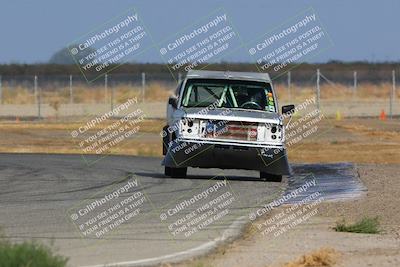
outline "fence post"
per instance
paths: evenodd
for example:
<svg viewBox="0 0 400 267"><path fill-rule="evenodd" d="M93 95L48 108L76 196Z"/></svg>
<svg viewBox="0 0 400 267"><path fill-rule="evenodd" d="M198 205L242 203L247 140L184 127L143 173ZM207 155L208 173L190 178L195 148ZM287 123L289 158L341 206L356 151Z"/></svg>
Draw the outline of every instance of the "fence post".
<svg viewBox="0 0 400 267"><path fill-rule="evenodd" d="M104 82L105 94L105 101L104 99L105 103L104 101L105 105L107 103L108 89L108 76L109 75L105 74Z"/></svg>
<svg viewBox="0 0 400 267"><path fill-rule="evenodd" d="M287 76L288 90L289 102L291 102L291 71L288 71Z"/></svg>
<svg viewBox="0 0 400 267"><path fill-rule="evenodd" d="M34 77L34 87L36 98L36 100L38 108L38 119L41 119L41 92L40 87L38 92L38 78L36 74Z"/></svg>
<svg viewBox="0 0 400 267"><path fill-rule="evenodd" d="M393 104L395 96L396 79L395 78L395 70L392 70L392 88L390 96L390 117L392 120L393 116Z"/></svg>
<svg viewBox="0 0 400 267"><path fill-rule="evenodd" d="M144 104L145 100L145 91L146 81L145 74L146 73L142 72L142 101Z"/></svg>
<svg viewBox="0 0 400 267"><path fill-rule="evenodd" d="M111 112L114 108L113 109L114 105L114 86L111 86L111 101L110 99L111 105L110 103Z"/></svg>
<svg viewBox="0 0 400 267"><path fill-rule="evenodd" d="M34 79L34 100L36 105L38 101L37 102L38 98L37 85L37 77L35 74Z"/></svg>
<svg viewBox="0 0 400 267"><path fill-rule="evenodd" d="M70 100L70 104L74 103L73 102L73 93L72 80L73 78L71 74L69 77L69 86Z"/></svg>
<svg viewBox="0 0 400 267"><path fill-rule="evenodd" d="M180 84L182 80L182 74L180 71L178 74L178 84Z"/></svg>
<svg viewBox="0 0 400 267"><path fill-rule="evenodd" d="M320 107L320 69L317 69L317 93L316 91L317 97L317 108L319 111Z"/></svg>
<svg viewBox="0 0 400 267"><path fill-rule="evenodd" d="M357 86L357 71L354 71L353 74L353 99L355 95L356 94Z"/></svg>
<svg viewBox="0 0 400 267"><path fill-rule="evenodd" d="M2 77L0 74L0 104L3 104L3 100L2 85Z"/></svg>

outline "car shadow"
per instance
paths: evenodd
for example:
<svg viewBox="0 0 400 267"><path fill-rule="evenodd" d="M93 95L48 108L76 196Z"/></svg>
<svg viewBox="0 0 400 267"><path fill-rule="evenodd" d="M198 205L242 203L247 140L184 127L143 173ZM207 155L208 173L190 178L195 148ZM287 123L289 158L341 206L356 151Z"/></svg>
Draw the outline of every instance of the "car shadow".
<svg viewBox="0 0 400 267"><path fill-rule="evenodd" d="M187 179L192 180L192 179L205 180L224 180L226 179L232 181L258 181L263 182L260 178L252 176L247 176L239 175L241 176L233 175L226 175L222 174L218 175L201 175L191 174L186 176L188 177L184 178L173 178L166 176L165 175L161 173L151 172L135 172L135 174L140 176L145 177L160 179L166 179L183 180Z"/></svg>

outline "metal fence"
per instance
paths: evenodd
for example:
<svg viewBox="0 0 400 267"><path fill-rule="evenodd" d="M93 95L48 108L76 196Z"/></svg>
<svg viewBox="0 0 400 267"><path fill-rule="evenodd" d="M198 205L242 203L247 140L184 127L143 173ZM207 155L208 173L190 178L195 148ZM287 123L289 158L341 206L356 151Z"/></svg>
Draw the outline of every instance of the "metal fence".
<svg viewBox="0 0 400 267"><path fill-rule="evenodd" d="M173 90L176 86L177 82L170 73L146 73L145 72L132 74L108 74L90 83L89 84L83 76L73 75L56 75L48 76L44 75L26 76L0 76L0 107L3 106L0 113L0 116L4 116L5 109L7 104L14 104L12 103L6 103L4 91L13 92L13 90L24 89L31 98L24 103L20 103L20 109L24 109L28 104L32 104L36 106L37 116L42 117L43 105L50 104L47 100L49 93L59 93L63 95L63 100L62 105L71 104L78 104L81 102L75 100L74 96L77 89L90 91L95 90L102 91L105 98L90 102L93 104L104 104L109 108L114 106L115 87L125 86L130 90L136 91L140 98L140 102L144 103L145 99L146 91L149 85L156 83L163 86L158 87L167 90ZM310 75L307 80L303 79L297 80L295 71L290 71L278 79L274 80L274 84L284 87L286 91L286 102L291 102L296 98L292 97L304 88L315 88L316 107L319 109L329 108L326 99L321 101L321 85L330 84L330 90L334 90L339 86L344 86L353 92L353 97L347 101L342 101L342 104L331 101L331 105L330 109L344 110L347 104L347 113L351 114L351 109L350 105L357 106L362 106L368 103L355 97L361 85L371 81L359 78L356 70L350 73L346 73L345 78L335 76L333 78L317 69L314 74ZM377 110L384 110L391 117L399 114L396 98L396 73L394 69L392 72L387 74L387 80L381 80L387 84L391 84L391 87L385 99L372 99L374 105L378 105L371 114L375 114ZM360 114L370 114L367 111ZM178 75L179 79L184 75ZM337 104L337 108L332 106Z"/></svg>

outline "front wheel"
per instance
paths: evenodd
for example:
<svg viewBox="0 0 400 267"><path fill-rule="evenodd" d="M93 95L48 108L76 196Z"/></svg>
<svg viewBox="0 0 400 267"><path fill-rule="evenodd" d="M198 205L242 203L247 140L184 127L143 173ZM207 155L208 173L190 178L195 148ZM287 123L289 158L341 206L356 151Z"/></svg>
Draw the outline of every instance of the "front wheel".
<svg viewBox="0 0 400 267"><path fill-rule="evenodd" d="M269 173L264 172L260 172L260 177L263 181L268 182L282 182L282 175L271 174Z"/></svg>
<svg viewBox="0 0 400 267"><path fill-rule="evenodd" d="M183 168L178 168L166 167L165 165L165 170L164 172L166 176L169 176L173 178L185 178L187 175L187 167Z"/></svg>
<svg viewBox="0 0 400 267"><path fill-rule="evenodd" d="M168 149L168 145L170 141L170 137L168 133L168 127L170 126L164 126L163 129L163 133L162 131L163 135L162 140L163 153L164 157L167 153Z"/></svg>
<svg viewBox="0 0 400 267"><path fill-rule="evenodd" d="M172 168L168 167L165 166L164 172L165 176L171 176L171 169Z"/></svg>

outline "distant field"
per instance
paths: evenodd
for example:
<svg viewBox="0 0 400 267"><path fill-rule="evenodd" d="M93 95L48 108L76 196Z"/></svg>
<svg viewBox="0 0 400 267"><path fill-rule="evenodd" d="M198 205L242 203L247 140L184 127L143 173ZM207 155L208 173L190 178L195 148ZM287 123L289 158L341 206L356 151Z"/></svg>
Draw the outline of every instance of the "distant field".
<svg viewBox="0 0 400 267"><path fill-rule="evenodd" d="M81 86L73 87L73 95L72 99L73 103L99 103L110 102L111 98L111 90L113 94L114 103L124 103L128 98L137 97L141 100L143 96L141 86L135 86L121 85L107 88L107 95L104 86L93 87L85 86ZM335 85L329 84L325 84L321 85L321 100L339 100L352 98L356 100L369 99L389 99L392 88L391 83L382 83L377 85L373 84L360 84L355 91L352 87L339 84ZM300 102L307 98L314 96L317 88L309 86L299 86L295 84L291 85L290 92L286 85L276 84L275 88L280 101L289 101ZM3 104L31 104L35 103L35 97L33 89L18 86L13 88L5 86L3 88ZM43 103L49 104L55 108L61 104L70 103L70 91L68 87L63 87L59 88L46 88L46 90L42 90L41 101ZM147 85L145 91L145 101L150 102L164 102L172 93L175 88L161 83L154 82ZM400 98L400 90L397 90L396 97Z"/></svg>
<svg viewBox="0 0 400 267"><path fill-rule="evenodd" d="M113 87L109 87L105 90L104 86L92 87L79 85L81 86L73 87L72 103L102 103L111 101L112 91L114 103L123 103L129 98L137 97L141 100L143 96L142 91L142 87L124 85L120 85ZM3 104L32 104L36 102L34 91L32 88L18 86L13 88L9 87L3 87ZM47 88L41 92L41 102L56 107L62 104L70 103L70 91L69 87L61 87L59 88ZM174 88L170 88L160 83L153 82L147 85L145 91L144 99L147 101L154 101L156 102L163 101L168 98Z"/></svg>
<svg viewBox="0 0 400 267"><path fill-rule="evenodd" d="M356 100L371 99L389 99L391 92L392 88L392 84L388 83L382 83L377 85L373 84L366 83L364 84L359 84L356 90L349 86L345 86L340 84L325 84L321 85L320 90L320 98L323 100L347 100L352 99ZM295 84L291 86L290 94L287 86L280 84L276 85L276 90L279 98L284 101L289 100L289 95L292 100L297 101L302 101L307 98L316 95L316 86L312 87L308 86L304 87L295 85ZM396 97L399 98L400 96L400 90L397 90Z"/></svg>
<svg viewBox="0 0 400 267"><path fill-rule="evenodd" d="M150 82L146 85L144 96L141 86L118 85L110 86L106 90L103 86L91 87L86 85L74 86L71 100L69 87L53 88L49 85L41 90L40 106L32 88L3 86L3 102L0 106L0 120L30 120L40 118L55 120L61 119L76 120L101 115L109 111L118 104L126 102L128 99L136 97L138 101L134 108L140 108L145 113L147 118L162 119L166 118L166 103L168 98L176 90L175 85L161 82ZM375 84L365 83L360 83L355 91L353 87L340 84L332 84L323 83L320 88L320 108L325 115L331 117L379 117L381 113L390 114L390 97L392 89L392 85L388 83ZM289 89L286 85L277 83L275 87L280 106L288 104L298 105L305 101L316 97L316 88L312 86L300 86L293 83ZM391 113L396 116L400 116L400 90L396 90ZM315 107L319 106L315 102Z"/></svg>

